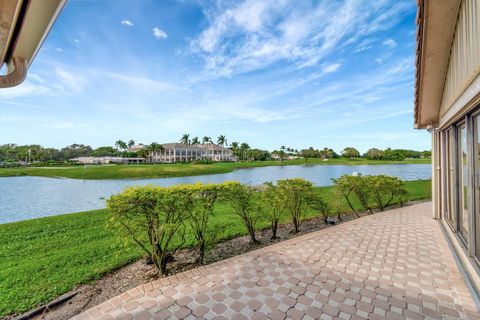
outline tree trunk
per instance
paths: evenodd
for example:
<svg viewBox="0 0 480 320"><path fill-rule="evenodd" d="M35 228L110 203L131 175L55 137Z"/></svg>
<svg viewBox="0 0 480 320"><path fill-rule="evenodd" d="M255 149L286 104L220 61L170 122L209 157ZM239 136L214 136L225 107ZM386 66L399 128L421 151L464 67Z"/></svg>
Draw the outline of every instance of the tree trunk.
<svg viewBox="0 0 480 320"><path fill-rule="evenodd" d="M271 239L275 239L279 238L277 236L278 223L278 219L274 219L273 218L272 223L271 225L272 233Z"/></svg>
<svg viewBox="0 0 480 320"><path fill-rule="evenodd" d="M249 235L250 237L251 243L254 243L255 244L260 242L256 239L255 233L255 231L253 227L254 226L249 225L248 228Z"/></svg>
<svg viewBox="0 0 480 320"><path fill-rule="evenodd" d="M197 259L197 264L202 265L204 264L205 248L205 240L203 239L198 242L200 242L199 247L199 255Z"/></svg>

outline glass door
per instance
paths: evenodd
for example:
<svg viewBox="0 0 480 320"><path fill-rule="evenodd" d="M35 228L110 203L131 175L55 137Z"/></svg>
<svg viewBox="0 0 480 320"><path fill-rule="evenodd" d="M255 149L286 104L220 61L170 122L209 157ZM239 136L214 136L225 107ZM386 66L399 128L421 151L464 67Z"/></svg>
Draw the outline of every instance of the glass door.
<svg viewBox="0 0 480 320"><path fill-rule="evenodd" d="M468 242L469 223L468 214L468 182L469 178L468 171L467 143L467 132L465 123L463 123L458 126L458 152L459 196L459 228L460 234L465 242Z"/></svg>
<svg viewBox="0 0 480 320"><path fill-rule="evenodd" d="M451 128L443 132L442 140L443 138L442 148L443 146L443 160L444 162L443 167L446 168L445 174L443 176L444 180L442 185L443 195L444 193L443 202L443 216L450 225L452 229L455 229L454 199L453 196L454 192L454 165L453 160L454 154L452 146L453 135L453 131Z"/></svg>
<svg viewBox="0 0 480 320"><path fill-rule="evenodd" d="M474 205L474 232L472 239L475 243L475 255L478 262L480 262L480 114L477 114L474 118L474 135L473 142L474 156L475 154L473 167L475 196Z"/></svg>

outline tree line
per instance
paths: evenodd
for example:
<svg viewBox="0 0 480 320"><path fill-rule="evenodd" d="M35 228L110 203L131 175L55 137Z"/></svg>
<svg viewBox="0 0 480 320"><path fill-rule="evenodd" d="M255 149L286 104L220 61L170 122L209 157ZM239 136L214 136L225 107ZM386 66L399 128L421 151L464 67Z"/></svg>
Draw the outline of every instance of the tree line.
<svg viewBox="0 0 480 320"><path fill-rule="evenodd" d="M298 158L321 158L325 159L334 158L363 158L371 160L403 160L409 158L431 158L431 151L417 151L405 149L394 149L388 148L384 150L372 148L363 154L353 147L346 147L339 154L330 148L316 149L312 147L300 150L285 146L281 146L278 150L270 151L251 147L246 141L242 143L235 141L228 143L225 135L220 135L215 142L219 145L231 150L239 161L249 161L282 160ZM52 148L47 148L37 144L27 145L6 144L0 145L0 162L56 162L67 161L73 158L89 156L98 157L106 156L139 157L148 158L149 152L161 152L165 149L161 143L153 142L133 152L129 149L136 144L134 140L125 141L117 140L113 146L101 146L97 148L82 144L73 144L60 149ZM190 134L184 134L179 141L183 144L188 145L209 144L213 143L212 138L206 136L201 139L197 137L190 138Z"/></svg>
<svg viewBox="0 0 480 320"><path fill-rule="evenodd" d="M211 220L215 213L215 207L220 204L229 208L239 219L234 223L241 223L251 243L257 243L258 221L269 221L272 240L276 238L279 223L289 217L293 233L298 233L306 217L307 210L314 210L326 223L329 216L335 216L338 220L342 220L342 200L346 202L357 217L360 209L372 214L375 209L382 210L395 203L403 205L407 195L404 182L395 177L385 176L343 176L334 180L335 197L330 201L326 201L325 188L315 186L309 181L298 178L280 180L275 183L269 182L256 187L236 182L227 182L220 184L190 184L167 187L153 186L133 186L116 195L111 196L107 203L111 226L123 236L134 241L148 255L160 274L168 274L167 263L173 259L177 250L184 247L187 233L194 238L198 264L203 264L206 251L215 233Z"/></svg>

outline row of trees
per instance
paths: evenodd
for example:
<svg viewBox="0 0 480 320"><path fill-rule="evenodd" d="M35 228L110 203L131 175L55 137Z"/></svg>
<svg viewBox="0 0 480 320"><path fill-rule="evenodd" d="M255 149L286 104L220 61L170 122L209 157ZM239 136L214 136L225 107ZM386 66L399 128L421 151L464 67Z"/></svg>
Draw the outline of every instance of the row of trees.
<svg viewBox="0 0 480 320"><path fill-rule="evenodd" d="M225 135L220 135L215 142L223 148L229 148L239 160L248 161L260 161L274 159L278 159L282 160L301 157L302 158L321 158L325 159L342 157L347 158L364 158L372 160L403 160L407 158L430 158L432 152L428 151L418 151L403 149L392 149L388 148L384 150L372 148L362 155L358 150L352 147L346 147L339 155L331 148L316 149L312 147L305 149L299 150L284 146L277 150L270 152L266 150L251 148L249 144L245 142L241 143L235 141L228 144ZM136 144L133 140L126 142L117 139L114 146L102 146L95 149L90 146L81 144L74 144L60 149L50 148L45 148L39 145L25 145L21 146L14 144L8 144L0 145L0 162L26 162L65 161L74 158L85 156L92 156L99 157L104 156L143 157L148 158L149 153L157 151L162 152L164 149L161 143L154 142L149 145L141 145L144 147L133 152L129 149ZM197 137L190 138L190 134L184 134L179 141L185 145L212 144L213 140L207 136L203 137L201 140Z"/></svg>
<svg viewBox="0 0 480 320"><path fill-rule="evenodd" d="M310 182L299 178L280 180L275 183L266 183L259 187L254 187L236 182L227 182L220 184L202 184L180 185L169 187L151 186L136 186L125 189L122 193L113 196L106 202L111 216L111 223L139 245L151 259L160 273L167 274L167 262L171 260L176 251L184 246L188 235L194 238L197 252L197 263L202 265L208 244L216 230L212 230L211 218L215 213L215 206L220 203L229 207L243 225L252 243L258 243L256 233L259 220L269 221L272 239L277 238L278 224L288 217L292 225L292 232L299 232L308 210L313 210L326 220L329 215L335 215L341 220L342 205L341 200L343 196L353 213L358 216L358 203L365 212L373 213L373 208L383 209L395 202L403 204L406 191L403 182L397 178L385 176L344 176L334 180L336 193L332 204L327 201L324 188L316 187Z"/></svg>

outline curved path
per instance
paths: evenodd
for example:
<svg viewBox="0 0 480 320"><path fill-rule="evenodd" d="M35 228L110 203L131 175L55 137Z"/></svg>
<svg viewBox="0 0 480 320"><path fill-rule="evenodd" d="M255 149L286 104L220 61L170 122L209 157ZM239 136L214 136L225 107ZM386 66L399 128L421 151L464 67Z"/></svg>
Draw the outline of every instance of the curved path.
<svg viewBox="0 0 480 320"><path fill-rule="evenodd" d="M478 311L453 258L438 222L431 218L431 203L425 203L376 214L303 236L213 264L158 280L136 288L109 300L75 317L74 319L214 319L407 319L480 319Z"/></svg>

